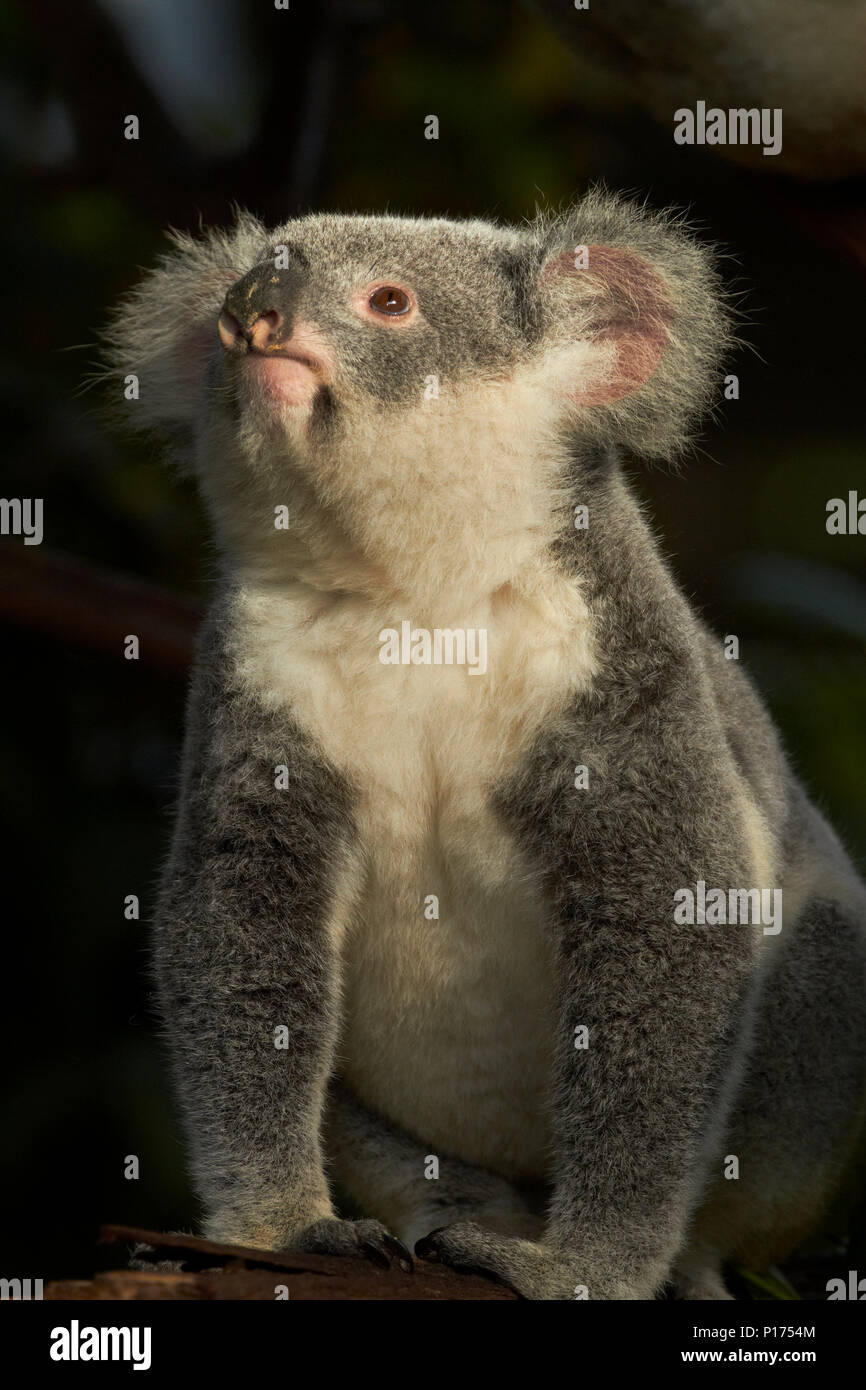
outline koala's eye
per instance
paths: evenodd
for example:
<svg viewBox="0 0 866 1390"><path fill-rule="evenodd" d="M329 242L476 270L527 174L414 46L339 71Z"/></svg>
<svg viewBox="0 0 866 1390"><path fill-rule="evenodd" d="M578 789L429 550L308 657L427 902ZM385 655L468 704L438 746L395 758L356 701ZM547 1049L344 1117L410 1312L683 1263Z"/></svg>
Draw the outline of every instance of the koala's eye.
<svg viewBox="0 0 866 1390"><path fill-rule="evenodd" d="M369 282L352 294L351 306L355 313L369 321L374 320L380 327L402 331L414 325L421 317L416 300L411 289L383 279Z"/></svg>
<svg viewBox="0 0 866 1390"><path fill-rule="evenodd" d="M390 316L398 316L405 315L411 307L411 301L406 292L398 287L385 285L378 288L371 294L368 302L371 308L382 314Z"/></svg>

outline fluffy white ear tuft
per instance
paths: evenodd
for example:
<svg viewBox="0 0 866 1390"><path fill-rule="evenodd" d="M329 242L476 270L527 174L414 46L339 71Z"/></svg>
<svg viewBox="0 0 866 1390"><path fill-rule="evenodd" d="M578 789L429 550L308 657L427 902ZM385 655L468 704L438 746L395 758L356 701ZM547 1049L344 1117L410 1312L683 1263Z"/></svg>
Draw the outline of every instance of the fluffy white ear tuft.
<svg viewBox="0 0 866 1390"><path fill-rule="evenodd" d="M218 347L217 319L227 291L263 253L267 243L265 231L253 217L241 213L235 228L228 232L214 232L200 240L183 234L171 234L175 249L162 258L161 264L136 285L119 305L104 336L108 377L121 380L131 373L139 378L140 399L124 415L134 426L155 431L177 440L188 434L198 419L208 360Z"/></svg>

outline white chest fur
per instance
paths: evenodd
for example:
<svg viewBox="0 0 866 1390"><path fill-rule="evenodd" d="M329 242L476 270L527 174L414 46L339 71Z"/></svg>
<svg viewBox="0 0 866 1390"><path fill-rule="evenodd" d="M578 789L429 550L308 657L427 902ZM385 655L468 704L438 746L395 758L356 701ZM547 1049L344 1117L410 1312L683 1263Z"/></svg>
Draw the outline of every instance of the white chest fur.
<svg viewBox="0 0 866 1390"><path fill-rule="evenodd" d="M549 570L529 594L505 586L471 611L445 613L447 627L486 630L487 671L471 675L467 665L384 665L379 658L381 629L425 625L425 614L389 611L368 601L315 597L304 586L242 591L237 658L245 680L267 703L286 706L358 792L360 869L350 889L351 909L339 921L345 970L340 1069L362 1099L424 1139L433 1153L450 1153L513 1176L543 1173L548 1139L545 1104L555 1025L551 954L540 887L490 805L488 788L509 774L547 716L591 681L594 667L587 609L575 583Z"/></svg>

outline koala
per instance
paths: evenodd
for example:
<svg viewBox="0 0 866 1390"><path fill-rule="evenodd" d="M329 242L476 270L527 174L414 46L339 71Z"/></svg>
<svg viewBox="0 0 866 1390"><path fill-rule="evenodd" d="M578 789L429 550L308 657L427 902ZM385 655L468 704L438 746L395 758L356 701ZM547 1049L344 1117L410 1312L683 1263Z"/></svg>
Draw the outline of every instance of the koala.
<svg viewBox="0 0 866 1390"><path fill-rule="evenodd" d="M595 189L574 207L513 228L479 220L324 214L299 217L271 232L244 213L231 231L176 238L173 251L121 304L109 333L110 371L140 384L126 410L195 473L211 518L221 563L192 678L178 810L156 916L152 967L206 1237L251 1247L362 1255L382 1264L419 1257L488 1273L529 1299L727 1298L725 1260L760 1267L790 1251L819 1219L853 1158L863 1123L866 1074L866 892L838 839L796 779L755 688L683 597L624 472L628 458L675 460L712 406L732 324L714 258L681 221Z"/></svg>

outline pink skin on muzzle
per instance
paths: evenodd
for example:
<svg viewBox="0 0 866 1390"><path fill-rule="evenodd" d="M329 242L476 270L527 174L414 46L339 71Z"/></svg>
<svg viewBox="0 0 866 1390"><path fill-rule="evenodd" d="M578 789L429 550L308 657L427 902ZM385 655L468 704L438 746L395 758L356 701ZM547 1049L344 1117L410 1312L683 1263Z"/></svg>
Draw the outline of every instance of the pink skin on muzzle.
<svg viewBox="0 0 866 1390"><path fill-rule="evenodd" d="M250 374L259 391L280 405L292 407L309 406L319 387L331 379L330 360L327 346L313 324L297 323L289 339L281 339L279 333L283 318L276 310L269 310L258 318L249 330L244 330L238 320L224 310L218 320L219 337L224 349L233 352L244 351L244 370Z"/></svg>

